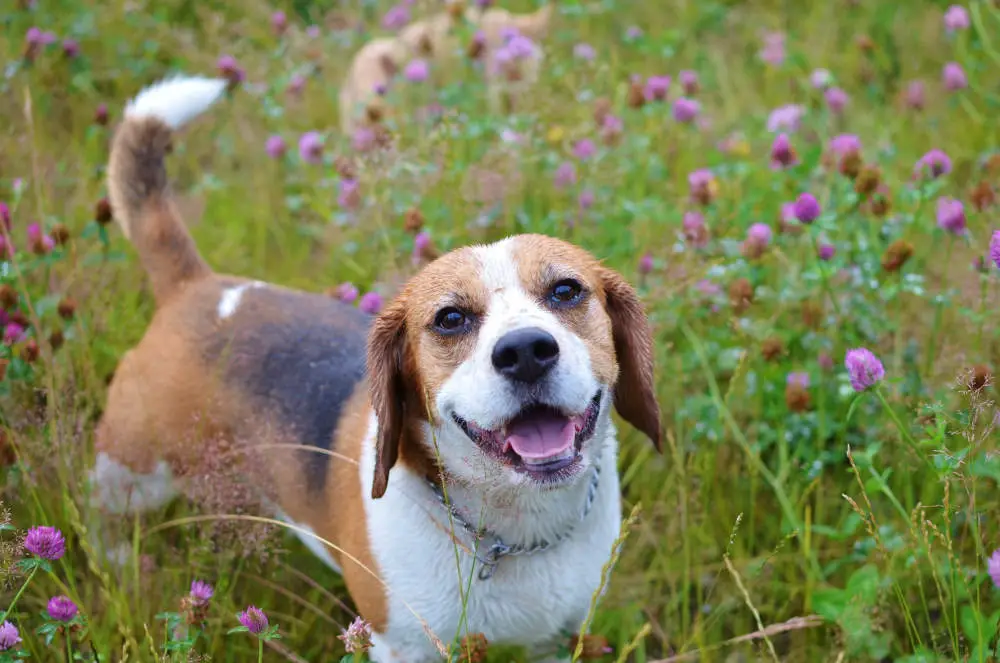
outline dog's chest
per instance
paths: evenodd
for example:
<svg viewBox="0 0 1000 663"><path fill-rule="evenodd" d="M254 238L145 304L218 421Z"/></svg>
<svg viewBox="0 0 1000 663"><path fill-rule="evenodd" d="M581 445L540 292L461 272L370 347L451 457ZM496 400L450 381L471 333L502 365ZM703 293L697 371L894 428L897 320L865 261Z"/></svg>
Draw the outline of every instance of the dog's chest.
<svg viewBox="0 0 1000 663"><path fill-rule="evenodd" d="M539 647L565 641L565 635L576 632L586 614L620 525L617 479L612 470L602 474L602 484L592 510L567 539L548 549L531 555L502 557L491 578L479 579L480 565L468 551L472 539L456 525L458 545L449 530L446 513L417 477L393 477L397 482L382 499L367 503L368 526L373 555L390 590L388 635L391 642L415 647L429 645L419 619L446 644L458 633L483 633L490 642ZM480 543L481 556L489 542Z"/></svg>

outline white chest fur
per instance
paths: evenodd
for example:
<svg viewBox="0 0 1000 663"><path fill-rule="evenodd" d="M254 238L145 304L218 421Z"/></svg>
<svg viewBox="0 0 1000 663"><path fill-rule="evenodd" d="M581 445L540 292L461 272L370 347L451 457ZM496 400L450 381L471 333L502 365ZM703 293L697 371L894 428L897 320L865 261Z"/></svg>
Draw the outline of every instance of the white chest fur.
<svg viewBox="0 0 1000 663"><path fill-rule="evenodd" d="M472 539L456 523L454 535L448 526L448 515L424 481L401 466L394 469L386 494L376 501L369 498L374 461L372 437L375 426L374 417L359 462L372 553L390 590L387 631L377 637L372 659L379 663L395 662L418 663L442 660L428 632L447 643L467 633L483 633L490 643L523 645L540 652L566 642L564 634L577 632L588 610L620 526L620 503L615 444L606 444L600 458L602 470L593 506L568 539L545 551L528 556L502 558L491 579L478 579L479 565L468 551ZM581 510L587 486L581 486L579 506ZM615 431L609 425L605 434L612 437Z"/></svg>

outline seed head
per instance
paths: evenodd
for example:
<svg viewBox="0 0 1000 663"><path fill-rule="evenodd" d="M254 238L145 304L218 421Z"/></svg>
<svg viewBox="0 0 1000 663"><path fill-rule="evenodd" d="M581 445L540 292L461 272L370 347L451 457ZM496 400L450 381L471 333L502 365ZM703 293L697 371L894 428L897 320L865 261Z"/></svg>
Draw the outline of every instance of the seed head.
<svg viewBox="0 0 1000 663"><path fill-rule="evenodd" d="M913 246L908 242L902 239L898 239L890 244L883 255L881 262L883 269L888 272L894 272L899 270L906 263L913 253Z"/></svg>
<svg viewBox="0 0 1000 663"><path fill-rule="evenodd" d="M57 528L49 526L37 526L28 530L24 543L24 547L30 554L43 559L53 561L60 559L65 554L65 541L63 535Z"/></svg>
<svg viewBox="0 0 1000 663"><path fill-rule="evenodd" d="M106 198L101 198L97 203L95 207L94 218L99 225L106 225L112 221L113 217L113 212L109 200Z"/></svg>
<svg viewBox="0 0 1000 663"><path fill-rule="evenodd" d="M688 181L692 199L697 202L706 206L712 203L718 194L719 186L711 170L705 169L699 169L689 174Z"/></svg>
<svg viewBox="0 0 1000 663"><path fill-rule="evenodd" d="M983 180L974 187L969 194L970 200L977 211L983 211L993 205L996 201L996 193L989 181Z"/></svg>
<svg viewBox="0 0 1000 663"><path fill-rule="evenodd" d="M855 191L859 196L866 197L875 192L881 182L881 172L878 166L863 166L857 175L854 182L854 187Z"/></svg>
<svg viewBox="0 0 1000 663"><path fill-rule="evenodd" d="M60 329L55 329L50 334L48 340L50 346L53 351L55 351L62 347L65 341L64 333Z"/></svg>
<svg viewBox="0 0 1000 663"><path fill-rule="evenodd" d="M748 279L742 277L733 281L729 287L729 296L730 302L736 312L741 313L747 309L753 302L754 292L754 288Z"/></svg>
<svg viewBox="0 0 1000 663"><path fill-rule="evenodd" d="M885 374L884 368L880 360L869 350L865 348L857 348L846 351L845 360L845 366L848 372L852 388L857 392L862 392L874 386L884 378Z"/></svg>
<svg viewBox="0 0 1000 663"><path fill-rule="evenodd" d="M981 364L972 367L968 379L967 385L970 390L976 392L980 391L992 383L992 373L989 367Z"/></svg>
<svg viewBox="0 0 1000 663"><path fill-rule="evenodd" d="M570 638L569 651L572 655L576 650L581 639L583 643L580 660L599 660L614 651L609 645L607 640L604 636L587 634L582 636L578 635L574 635Z"/></svg>
<svg viewBox="0 0 1000 663"><path fill-rule="evenodd" d="M404 216L404 229L411 234L416 234L424 227L425 220L422 214L418 208L414 207L407 211Z"/></svg>
<svg viewBox="0 0 1000 663"><path fill-rule="evenodd" d="M593 115L596 126L602 128L606 119L611 113L613 106L611 100L605 97L601 97L594 101L594 110Z"/></svg>
<svg viewBox="0 0 1000 663"><path fill-rule="evenodd" d="M0 284L0 308L7 309L12 309L18 304L18 292L10 284Z"/></svg>
<svg viewBox="0 0 1000 663"><path fill-rule="evenodd" d="M460 640L459 647L459 663L485 663L488 655L488 642L484 634L480 633L469 633Z"/></svg>
<svg viewBox="0 0 1000 663"><path fill-rule="evenodd" d="M777 359L785 353L785 346L783 341L777 337L769 337L764 340L761 345L761 353L766 361L773 361Z"/></svg>
<svg viewBox="0 0 1000 663"><path fill-rule="evenodd" d="M637 109L643 107L647 100L644 86L640 79L633 79L630 84L627 96L627 103L630 108Z"/></svg>
<svg viewBox="0 0 1000 663"><path fill-rule="evenodd" d="M47 605L47 611L49 616L56 621L69 622L73 620L78 613L78 607L68 596L60 595L51 598Z"/></svg>

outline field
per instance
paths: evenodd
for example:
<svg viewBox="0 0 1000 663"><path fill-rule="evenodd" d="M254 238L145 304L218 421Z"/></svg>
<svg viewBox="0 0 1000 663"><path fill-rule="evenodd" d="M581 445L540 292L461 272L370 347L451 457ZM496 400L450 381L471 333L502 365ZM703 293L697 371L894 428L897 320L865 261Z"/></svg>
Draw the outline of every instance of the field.
<svg viewBox="0 0 1000 663"><path fill-rule="evenodd" d="M976 0L956 9L941 1L561 0L544 47L546 55L538 84L503 113L487 104L480 64L460 54L450 63L432 64L428 81L395 83L389 101L406 110L388 123L394 146L389 151L339 131L337 90L350 57L368 38L385 33L386 2L168 0L7 0L0 9L0 329L1 608L12 625L0 627L0 660L258 660L258 641L246 632L229 633L248 604L263 609L281 637L262 648L264 661L340 660L345 644L337 637L354 616L343 582L279 526L252 520L252 492L207 453L205 478L168 509L117 523L132 547L122 572L107 565L92 541L85 472L93 462L92 435L116 361L140 338L153 311L152 295L134 252L102 204L109 141L128 97L170 72L239 78L226 99L178 137L168 167L181 206L202 254L216 270L340 296L353 288L385 298L436 252L525 230L561 236L591 250L638 286L655 329L658 389L667 433L662 456L625 423L621 427L624 512L636 514L591 627L611 648L604 661L995 661L1000 629L1000 477L992 371L1000 360L997 195L1000 179L1000 3ZM21 545L28 529L54 525L65 535L65 554L49 562ZM194 579L215 589L194 627L174 628L191 610ZM402 9L416 19L441 10L441 3L420 0ZM80 611L58 611L48 602L65 594ZM494 649L488 661L522 660L516 651ZM310 131L321 144L312 154L299 149ZM503 6L525 12L535 6L511 0Z"/></svg>

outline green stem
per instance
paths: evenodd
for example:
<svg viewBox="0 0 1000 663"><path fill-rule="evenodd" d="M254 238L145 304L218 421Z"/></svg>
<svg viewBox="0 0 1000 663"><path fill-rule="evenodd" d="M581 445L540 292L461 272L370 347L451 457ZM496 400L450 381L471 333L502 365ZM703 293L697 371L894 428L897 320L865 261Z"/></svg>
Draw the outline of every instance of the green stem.
<svg viewBox="0 0 1000 663"><path fill-rule="evenodd" d="M981 361L983 357L983 341L984 323L985 319L984 312L988 287L988 278L980 274L980 290L979 311L978 309L979 318L977 336L977 354Z"/></svg>
<svg viewBox="0 0 1000 663"><path fill-rule="evenodd" d="M36 573L38 568L36 565L27 578L13 598L7 609L5 614L9 616L13 613L15 605Z"/></svg>
<svg viewBox="0 0 1000 663"><path fill-rule="evenodd" d="M258 638L258 663L262 663L263 659L264 642L262 638Z"/></svg>
<svg viewBox="0 0 1000 663"><path fill-rule="evenodd" d="M933 469L935 469L932 462L920 451L919 447L894 410L887 401L880 387L876 386L874 392L886 411L889 415L904 440L914 451L921 458Z"/></svg>
<svg viewBox="0 0 1000 663"><path fill-rule="evenodd" d="M841 318L841 313L839 305L830 286L825 264L823 260L819 257L819 246L817 237L810 229L809 233L812 241L815 256L821 276L821 280L823 289L832 304L837 317Z"/></svg>
<svg viewBox="0 0 1000 663"><path fill-rule="evenodd" d="M937 339L943 315L943 295L939 294L937 300L935 308L934 322L927 351L926 360L923 375L928 379L934 362ZM944 265L950 265L950 258L952 251L954 240L954 236L949 234L949 238L947 244Z"/></svg>
<svg viewBox="0 0 1000 663"><path fill-rule="evenodd" d="M66 645L67 659L67 663L72 663L73 659L73 653L72 640L70 634L68 626L65 630Z"/></svg>

